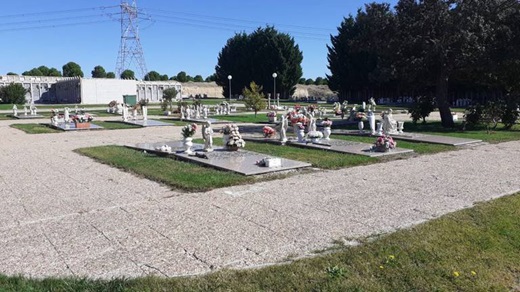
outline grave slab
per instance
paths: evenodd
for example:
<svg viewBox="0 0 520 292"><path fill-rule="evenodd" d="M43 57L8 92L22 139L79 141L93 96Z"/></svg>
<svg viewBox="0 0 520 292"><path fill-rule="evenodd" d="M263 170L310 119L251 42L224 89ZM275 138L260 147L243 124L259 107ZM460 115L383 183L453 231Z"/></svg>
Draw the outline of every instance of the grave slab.
<svg viewBox="0 0 520 292"><path fill-rule="evenodd" d="M454 146L459 146L482 142L482 140L461 138L448 136L434 135L415 133L411 133L403 132L405 133L391 135L392 138L396 140L401 140L415 142L422 142L436 144L440 144ZM368 131L361 133L357 130L347 130L335 129L337 130L332 130L332 134L337 134L359 136L371 136Z"/></svg>
<svg viewBox="0 0 520 292"><path fill-rule="evenodd" d="M286 145L301 147L305 148L318 149L329 151L359 155L362 155L372 157L390 156L400 154L411 153L414 151L411 149L397 148L391 150L387 152L380 152L370 151L372 144L357 142L341 140L332 139L328 141L324 140L318 143L299 142L296 140L290 140L286 142Z"/></svg>
<svg viewBox="0 0 520 292"><path fill-rule="evenodd" d="M203 118L198 119L194 119L192 118L188 119L172 118L172 120L190 123L196 123L200 124L204 123L208 121L212 123L210 124L222 124L233 123L235 122L230 121L212 118L203 119Z"/></svg>
<svg viewBox="0 0 520 292"><path fill-rule="evenodd" d="M190 155L183 153L183 145L182 141L169 141L171 142L147 143L141 143L133 145L127 145L127 147L139 150L144 150L151 153L164 156L174 156L181 160L196 163L223 170L235 172L246 176L263 174L302 168L309 167L312 165L304 162L281 158L281 167L266 167L257 165L256 162L266 157L275 158L275 157L246 150L241 149L237 151L229 151L223 148L216 147L213 152L203 152L203 145L194 143L192 149L197 155ZM172 152L168 153L158 151L157 148L166 145L171 146Z"/></svg>
<svg viewBox="0 0 520 292"><path fill-rule="evenodd" d="M92 130L96 130L103 129L103 127L92 123L90 123L90 128L76 128L75 124L73 123L59 123L55 125L51 123L47 124L45 124L52 128L61 130L66 131L73 131Z"/></svg>
<svg viewBox="0 0 520 292"><path fill-rule="evenodd" d="M142 127L149 127L168 126L172 126L172 124L171 123L167 123L155 120L129 120L125 121L121 121L126 124L134 125Z"/></svg>

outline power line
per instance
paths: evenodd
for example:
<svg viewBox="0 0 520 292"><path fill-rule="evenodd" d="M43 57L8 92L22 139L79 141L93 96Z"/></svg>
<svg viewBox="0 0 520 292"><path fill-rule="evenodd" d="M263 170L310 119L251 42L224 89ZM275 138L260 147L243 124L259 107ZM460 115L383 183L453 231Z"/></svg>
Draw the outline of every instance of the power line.
<svg viewBox="0 0 520 292"><path fill-rule="evenodd" d="M197 17L196 20L200 20L200 18L206 18L222 20L230 22L235 22L250 23L258 25L262 25L266 23L259 21L249 20L230 18L211 16L191 13L174 11L170 11L153 8L144 8L144 9L153 11L157 11L170 14L176 14L187 15ZM328 32L337 28L325 28L319 27L301 26L288 24L276 23L274 24L277 26L291 27L309 30L315 30Z"/></svg>
<svg viewBox="0 0 520 292"><path fill-rule="evenodd" d="M102 23L105 22L112 22L112 20L95 20L97 21L79 22L60 24L53 24L42 26L34 26L30 27L16 28L0 29L0 32L16 31L27 30L41 29L48 28L64 27L73 26Z"/></svg>
<svg viewBox="0 0 520 292"><path fill-rule="evenodd" d="M74 19L90 18L102 16L107 16L107 14L95 14L91 15L75 16L58 18L46 19L39 19L23 21L9 22L0 22L0 25L5 26L17 25L22 24L39 23L43 23L57 21L57 22L69 20Z"/></svg>
<svg viewBox="0 0 520 292"><path fill-rule="evenodd" d="M59 14L75 12L82 11L82 12L92 10L102 10L114 8L119 8L119 4L115 6L104 6L98 7L84 8L72 9L68 10L50 11L39 12L29 13L16 14L8 15L0 15L0 19L10 18L25 17L29 16L47 14L45 15L55 14Z"/></svg>
<svg viewBox="0 0 520 292"><path fill-rule="evenodd" d="M227 25L230 27L220 26L208 25L178 21L170 20L155 20L159 23L163 23L180 25L199 28L210 29L222 31L222 30L234 32L236 33L238 30L235 28L238 26L233 26ZM328 36L322 36L320 35L316 36L306 35L305 33L291 32L290 31L290 35L293 36L301 38L316 40L326 41L328 40ZM247 27L241 26L244 28L253 29L257 29L254 27Z"/></svg>

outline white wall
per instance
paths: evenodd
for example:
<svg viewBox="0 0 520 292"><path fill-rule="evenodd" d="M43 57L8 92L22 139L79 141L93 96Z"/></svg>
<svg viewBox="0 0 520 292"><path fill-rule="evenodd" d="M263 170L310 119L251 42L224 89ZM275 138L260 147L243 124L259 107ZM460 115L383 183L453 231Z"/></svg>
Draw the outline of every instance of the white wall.
<svg viewBox="0 0 520 292"><path fill-rule="evenodd" d="M123 101L123 95L136 95L137 84L135 80L109 79L94 78L92 79L81 79L81 104L107 104L114 100L121 102Z"/></svg>

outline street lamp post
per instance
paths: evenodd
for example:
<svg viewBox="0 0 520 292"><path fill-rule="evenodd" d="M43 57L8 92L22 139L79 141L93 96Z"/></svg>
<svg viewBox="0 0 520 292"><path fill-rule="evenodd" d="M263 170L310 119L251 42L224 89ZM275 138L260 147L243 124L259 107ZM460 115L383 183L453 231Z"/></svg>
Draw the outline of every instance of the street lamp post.
<svg viewBox="0 0 520 292"><path fill-rule="evenodd" d="M231 103L231 97L232 93L231 86L232 75L228 75L228 77L227 77L229 81L229 100Z"/></svg>
<svg viewBox="0 0 520 292"><path fill-rule="evenodd" d="M276 80L277 74L276 72L272 74L273 79L274 83L274 86L273 91L274 91L273 95L273 99L276 98Z"/></svg>

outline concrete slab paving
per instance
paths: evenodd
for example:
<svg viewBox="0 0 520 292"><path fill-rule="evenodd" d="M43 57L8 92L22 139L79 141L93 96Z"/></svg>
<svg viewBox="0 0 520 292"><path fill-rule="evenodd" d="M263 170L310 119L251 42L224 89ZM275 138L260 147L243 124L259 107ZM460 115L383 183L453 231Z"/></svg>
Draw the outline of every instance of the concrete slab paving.
<svg viewBox="0 0 520 292"><path fill-rule="evenodd" d="M411 133L405 132L391 135L393 139L400 140L416 142L422 142L436 144L440 144L454 146L459 146L479 143L483 141L478 139L473 139L454 137L448 136L434 135L419 133ZM339 134L357 136L372 136L369 131L361 133L357 130L348 130L336 129L332 130L332 134Z"/></svg>
<svg viewBox="0 0 520 292"><path fill-rule="evenodd" d="M520 191L520 177L514 174L520 164L520 141L470 147L456 151L420 156L384 163L331 171L323 171L301 174L277 180L217 189L201 193L189 193L172 190L168 187L107 166L73 152L77 148L106 145L123 145L180 139L180 127L159 127L140 129L77 132L30 135L10 127L11 122L26 123L28 121L0 121L3 152L0 177L0 195L3 201L0 217L0 273L8 275L25 275L39 278L50 276L73 276L110 279L114 277L134 277L154 275L167 277L205 273L226 267L231 268L253 267L285 261L288 257L313 255L314 251L331 247L335 240L349 240L397 230L488 200Z"/></svg>
<svg viewBox="0 0 520 292"><path fill-rule="evenodd" d="M139 126L142 127L157 127L168 126L172 126L172 124L156 120L132 120L130 119L126 121L121 121L121 122L126 124Z"/></svg>

